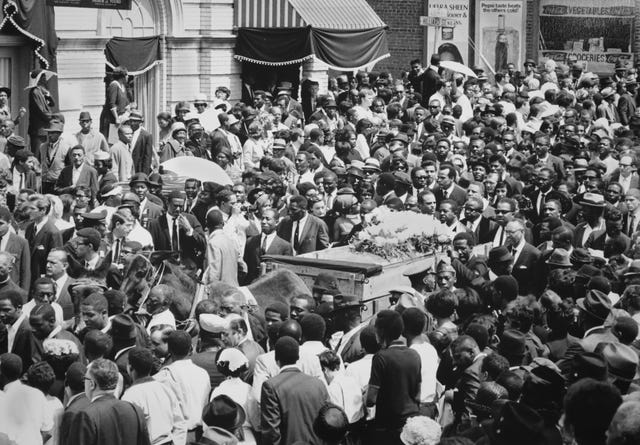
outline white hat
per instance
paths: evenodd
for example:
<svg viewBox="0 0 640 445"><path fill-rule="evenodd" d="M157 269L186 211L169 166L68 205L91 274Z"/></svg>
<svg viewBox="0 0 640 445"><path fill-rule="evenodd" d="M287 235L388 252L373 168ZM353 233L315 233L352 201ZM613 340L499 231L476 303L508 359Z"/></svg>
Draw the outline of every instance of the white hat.
<svg viewBox="0 0 640 445"><path fill-rule="evenodd" d="M243 366L248 366L248 360L246 356L238 349L234 348L227 348L222 350L220 354L216 363L218 365L223 362L228 362L228 369L233 372L242 367Z"/></svg>
<svg viewBox="0 0 640 445"><path fill-rule="evenodd" d="M229 326L229 321L215 314L205 314L207 313L199 315L199 323L201 330L210 333L215 334L219 334L226 331Z"/></svg>
<svg viewBox="0 0 640 445"><path fill-rule="evenodd" d="M197 94L193 102L194 104L201 103L207 103L207 95L203 93L198 93L200 94Z"/></svg>

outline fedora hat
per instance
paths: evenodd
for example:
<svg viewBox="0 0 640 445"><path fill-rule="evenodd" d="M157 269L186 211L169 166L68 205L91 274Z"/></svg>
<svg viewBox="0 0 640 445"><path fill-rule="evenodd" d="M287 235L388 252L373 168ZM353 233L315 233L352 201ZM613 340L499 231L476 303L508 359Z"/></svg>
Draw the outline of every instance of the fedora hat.
<svg viewBox="0 0 640 445"><path fill-rule="evenodd" d="M128 340L136 338L136 331L135 324L133 320L129 315L123 314L116 314L111 321L111 328L110 333L111 337L115 340Z"/></svg>
<svg viewBox="0 0 640 445"><path fill-rule="evenodd" d="M338 284L337 278L328 272L320 272L316 277L311 291L326 294L330 294L336 296L340 294L340 290Z"/></svg>
<svg viewBox="0 0 640 445"><path fill-rule="evenodd" d="M598 290L590 289L587 293L585 298L578 299L576 303L580 310L602 321L606 320L610 313L612 308L611 302L608 296L604 293Z"/></svg>
<svg viewBox="0 0 640 445"><path fill-rule="evenodd" d="M571 209L573 205L570 197L566 194L562 192L555 190L551 190L546 196L545 201L556 200L560 202L561 208L562 213L564 214L568 213Z"/></svg>
<svg viewBox="0 0 640 445"><path fill-rule="evenodd" d="M557 267L574 267L570 260L570 256L569 252L565 249L561 248L555 248L549 257L546 261L546 264Z"/></svg>
<svg viewBox="0 0 640 445"><path fill-rule="evenodd" d="M488 262L490 264L494 264L502 262L512 261L513 257L509 251L506 246L500 246L493 248L489 251Z"/></svg>
<svg viewBox="0 0 640 445"><path fill-rule="evenodd" d="M639 357L635 350L629 346L619 343L600 343L596 348L596 352L601 354L606 362L609 376L619 380L630 382L635 379L638 369Z"/></svg>
<svg viewBox="0 0 640 445"><path fill-rule="evenodd" d="M57 132L62 133L64 130L63 124L61 122L57 121L53 122L51 122L49 126L46 130L48 132Z"/></svg>
<svg viewBox="0 0 640 445"><path fill-rule="evenodd" d="M570 378L572 382L576 381L583 378L592 378L601 381L606 381L607 377L607 364L601 353L591 352L584 352L577 355L572 361Z"/></svg>
<svg viewBox="0 0 640 445"><path fill-rule="evenodd" d="M92 120L91 114L87 111L81 111L79 115L79 121L90 120L88 121Z"/></svg>
<svg viewBox="0 0 640 445"><path fill-rule="evenodd" d="M624 277L629 277L633 276L640 275L640 260L634 260L625 271L624 273Z"/></svg>
<svg viewBox="0 0 640 445"><path fill-rule="evenodd" d="M570 259L571 263L575 266L583 265L592 263L593 259L587 249L581 248L574 248L570 255Z"/></svg>
<svg viewBox="0 0 640 445"><path fill-rule="evenodd" d="M148 185L150 184L148 177L145 173L139 172L140 173L135 173L131 178L128 185L132 186L136 183L142 182Z"/></svg>
<svg viewBox="0 0 640 445"><path fill-rule="evenodd" d="M221 428L229 432L233 432L242 426L245 420L246 416L243 408L227 395L219 395L206 405L202 413L202 419L208 426Z"/></svg>
<svg viewBox="0 0 640 445"><path fill-rule="evenodd" d="M523 333L515 329L506 329L504 332L500 340L498 347L500 354L508 358L523 358L526 352L526 338Z"/></svg>
<svg viewBox="0 0 640 445"><path fill-rule="evenodd" d="M588 192L583 195L582 199L579 204L585 206L601 208L604 208L606 204L604 198L601 194L593 193Z"/></svg>
<svg viewBox="0 0 640 445"><path fill-rule="evenodd" d="M133 110L130 112L129 119L127 120L142 121L144 120L143 117L142 113L138 110Z"/></svg>
<svg viewBox="0 0 640 445"><path fill-rule="evenodd" d="M543 432L544 426L544 422L541 416L531 408L524 404L510 401L505 403L499 413L497 419L493 422L491 430L488 435L493 439L489 442L493 445L511 445L515 444L524 445L542 445L544 442Z"/></svg>

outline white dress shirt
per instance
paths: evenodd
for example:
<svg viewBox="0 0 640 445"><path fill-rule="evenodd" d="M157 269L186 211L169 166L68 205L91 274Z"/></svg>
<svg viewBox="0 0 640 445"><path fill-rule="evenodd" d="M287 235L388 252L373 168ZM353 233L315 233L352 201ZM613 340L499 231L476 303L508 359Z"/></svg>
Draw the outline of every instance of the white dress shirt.
<svg viewBox="0 0 640 445"><path fill-rule="evenodd" d="M4 394L0 401L0 416L2 420L0 430L9 437L8 443L15 443L21 445L43 445L41 432L53 431L54 423L52 412L47 406L47 402L43 393L39 390L23 384L18 380L5 385Z"/></svg>
<svg viewBox="0 0 640 445"><path fill-rule="evenodd" d="M79 179L84 163L79 167L77 168L74 166L73 165L72 172L72 185L75 187Z"/></svg>
<svg viewBox="0 0 640 445"><path fill-rule="evenodd" d="M55 314L55 318L56 326L62 325L63 319L63 311L60 305L56 302L52 302L51 305L53 309ZM35 308L38 303L33 298L23 305L22 309L22 313L27 317L30 315L31 311Z"/></svg>
<svg viewBox="0 0 640 445"><path fill-rule="evenodd" d="M11 353L13 346L18 329L23 322L27 316L23 310L21 314L18 318L12 325L7 328L8 350Z"/></svg>
<svg viewBox="0 0 640 445"><path fill-rule="evenodd" d="M364 401L369 382L371 373L372 361L374 354L367 354L362 358L349 364L346 370L346 375L353 377L358 384L358 386ZM375 407L373 407L368 409L367 420L372 420L375 416Z"/></svg>
<svg viewBox="0 0 640 445"><path fill-rule="evenodd" d="M171 326L175 331L176 327L176 322L175 317L172 312L168 309L167 309L157 314L153 315L146 329L149 334L151 334L151 328L158 325L167 325Z"/></svg>
<svg viewBox="0 0 640 445"><path fill-rule="evenodd" d="M174 391L186 422L186 429L191 430L202 425L202 412L208 400L211 389L209 374L202 368L196 365L189 359L183 359L174 362L169 365L162 368L154 377L157 380L166 384Z"/></svg>
<svg viewBox="0 0 640 445"><path fill-rule="evenodd" d="M355 377L348 375L343 371L339 371L328 386L328 390L330 401L343 409L346 414L350 424L352 424L360 420L365 414L363 399L363 395Z"/></svg>
<svg viewBox="0 0 640 445"><path fill-rule="evenodd" d="M420 402L423 403L435 402L437 380L436 375L439 363L439 358L436 350L431 344L424 342L426 343L411 344L410 348L416 351L420 357L421 361L421 379Z"/></svg>
<svg viewBox="0 0 640 445"><path fill-rule="evenodd" d="M56 284L56 293L55 298L56 302L59 299L62 292L65 284L68 278L69 278L68 274L65 271L62 276L58 279L54 280Z"/></svg>
<svg viewBox="0 0 640 445"><path fill-rule="evenodd" d="M298 242L300 241L305 227L308 220L308 213L305 212L305 215L299 220L294 222L292 226L292 230L291 237L290 241L292 246L296 245L295 241L296 227L298 230Z"/></svg>
<svg viewBox="0 0 640 445"><path fill-rule="evenodd" d="M275 231L268 235L263 233L261 236L260 248L261 246L261 249L264 242L264 251L267 252L277 235ZM266 238L266 243L265 241Z"/></svg>
<svg viewBox="0 0 640 445"><path fill-rule="evenodd" d="M171 440L177 445L186 443L187 436L186 423L179 403L174 392L166 385L149 377L135 382L122 396L122 400L135 404L143 411L147 425L151 444L156 445L166 443Z"/></svg>

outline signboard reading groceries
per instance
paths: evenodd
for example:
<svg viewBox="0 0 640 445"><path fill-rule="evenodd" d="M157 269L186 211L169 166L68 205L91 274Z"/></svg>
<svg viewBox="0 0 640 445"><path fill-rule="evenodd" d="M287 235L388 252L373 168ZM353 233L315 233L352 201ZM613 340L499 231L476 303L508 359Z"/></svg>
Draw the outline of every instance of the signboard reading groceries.
<svg viewBox="0 0 640 445"><path fill-rule="evenodd" d="M613 72L616 62L633 62L632 47L635 5L634 0L582 0L578 2L571 0L540 0L540 59L550 58L558 62L565 62L570 55L587 63L587 69L600 74Z"/></svg>

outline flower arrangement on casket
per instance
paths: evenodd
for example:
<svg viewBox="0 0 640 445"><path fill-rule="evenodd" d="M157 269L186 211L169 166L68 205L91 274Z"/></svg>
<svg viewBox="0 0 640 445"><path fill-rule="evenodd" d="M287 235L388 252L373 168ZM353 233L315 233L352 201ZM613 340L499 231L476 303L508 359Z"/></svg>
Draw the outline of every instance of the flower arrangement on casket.
<svg viewBox="0 0 640 445"><path fill-rule="evenodd" d="M441 223L429 216L409 211L394 212L385 207L375 208L368 216L370 220L364 229L351 238L350 245L354 251L374 254L387 260L412 258L420 254L429 254L441 251L452 242Z"/></svg>

